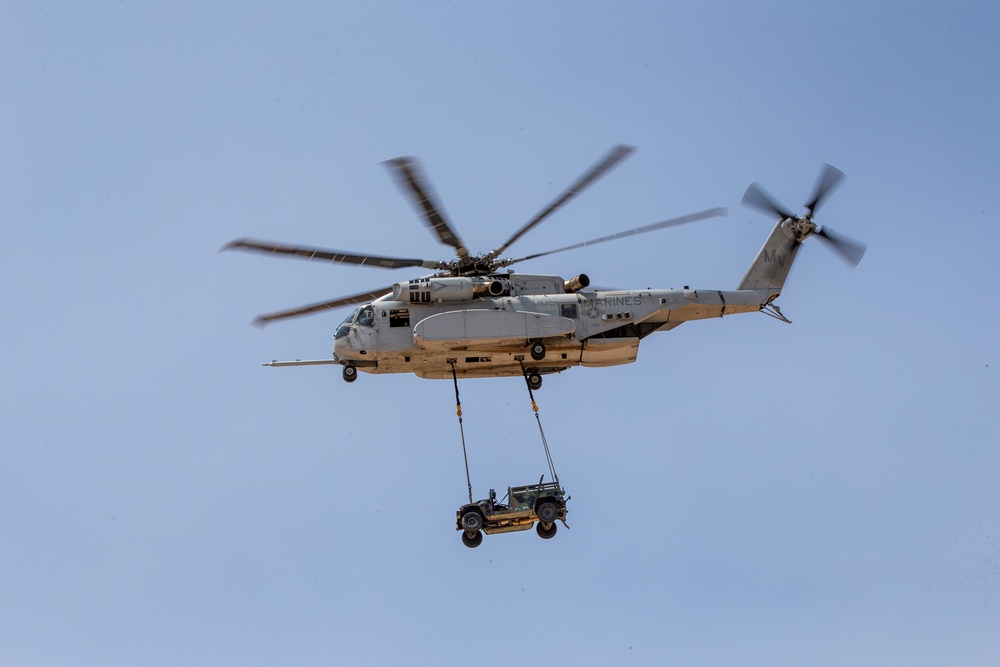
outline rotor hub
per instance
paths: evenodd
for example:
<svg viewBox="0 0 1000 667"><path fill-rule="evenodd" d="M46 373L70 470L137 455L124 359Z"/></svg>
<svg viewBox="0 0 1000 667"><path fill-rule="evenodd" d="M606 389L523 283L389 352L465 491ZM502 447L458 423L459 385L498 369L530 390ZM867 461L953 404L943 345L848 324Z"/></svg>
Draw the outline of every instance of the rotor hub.
<svg viewBox="0 0 1000 667"><path fill-rule="evenodd" d="M448 270L453 277L470 276L481 276L490 275L494 273L499 263L488 254L480 254L467 256L451 263Z"/></svg>
<svg viewBox="0 0 1000 667"><path fill-rule="evenodd" d="M795 235L796 239L800 242L817 231L817 227L809 215L796 218L791 220L790 225Z"/></svg>

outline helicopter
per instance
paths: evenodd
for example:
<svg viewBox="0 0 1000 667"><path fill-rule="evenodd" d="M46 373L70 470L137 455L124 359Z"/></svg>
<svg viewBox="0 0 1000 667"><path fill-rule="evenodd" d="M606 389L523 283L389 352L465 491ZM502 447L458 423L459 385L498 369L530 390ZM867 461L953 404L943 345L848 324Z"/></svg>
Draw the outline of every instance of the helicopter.
<svg viewBox="0 0 1000 667"><path fill-rule="evenodd" d="M691 289L591 290L589 277L583 273L568 279L553 275L523 274L508 268L515 263L727 214L726 208L714 208L516 259L503 256L509 247L631 154L635 148L619 144L492 252L472 254L446 218L415 158L401 157L384 162L436 238L454 250L456 257L450 261L391 257L276 243L245 238L226 243L221 250L233 249L319 261L392 269L418 267L435 272L357 294L259 316L255 326L352 305L357 306L335 330L332 358L267 362L270 367L341 365L343 380L354 383L359 371L372 374L407 373L430 379L524 376L530 389L540 389L543 376L576 367L607 367L636 362L640 341L654 332L668 331L685 322L759 311L789 323L775 304L800 246L811 235L824 240L847 264L858 265L866 246L816 224L813 217L822 202L845 176L836 168L825 164L802 216L789 211L755 182L748 187L741 203L780 217L735 290Z"/></svg>

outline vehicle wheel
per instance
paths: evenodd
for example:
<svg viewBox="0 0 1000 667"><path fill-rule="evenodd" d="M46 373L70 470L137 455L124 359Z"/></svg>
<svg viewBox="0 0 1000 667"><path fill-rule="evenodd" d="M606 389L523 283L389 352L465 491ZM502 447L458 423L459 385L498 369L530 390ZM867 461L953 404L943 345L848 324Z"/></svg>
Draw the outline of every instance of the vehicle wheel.
<svg viewBox="0 0 1000 667"><path fill-rule="evenodd" d="M536 342L531 344L530 351L530 355L534 360L539 361L544 359L546 352L546 348L544 344L540 342Z"/></svg>
<svg viewBox="0 0 1000 667"><path fill-rule="evenodd" d="M462 515L461 523L464 530L470 533L477 532L482 528L483 518L480 513L471 509Z"/></svg>
<svg viewBox="0 0 1000 667"><path fill-rule="evenodd" d="M467 532L462 532L462 541L464 545L470 548L476 548L482 543L483 537L482 532L477 531L471 534Z"/></svg>
<svg viewBox="0 0 1000 667"><path fill-rule="evenodd" d="M539 520L543 523L552 523L557 519L558 513L558 508L554 503L546 501L539 505L536 510L536 514Z"/></svg>
<svg viewBox="0 0 1000 667"><path fill-rule="evenodd" d="M542 379L541 375L535 372L532 372L527 375L527 381L529 386L533 391L541 388L542 384Z"/></svg>
<svg viewBox="0 0 1000 667"><path fill-rule="evenodd" d="M536 532L542 539L550 539L555 536L557 529L557 525L553 523L548 524L548 528L545 528L546 524L540 522L536 524Z"/></svg>
<svg viewBox="0 0 1000 667"><path fill-rule="evenodd" d="M346 364L343 368L342 374L345 381L349 383L354 382L357 378L357 370L355 366L351 364Z"/></svg>

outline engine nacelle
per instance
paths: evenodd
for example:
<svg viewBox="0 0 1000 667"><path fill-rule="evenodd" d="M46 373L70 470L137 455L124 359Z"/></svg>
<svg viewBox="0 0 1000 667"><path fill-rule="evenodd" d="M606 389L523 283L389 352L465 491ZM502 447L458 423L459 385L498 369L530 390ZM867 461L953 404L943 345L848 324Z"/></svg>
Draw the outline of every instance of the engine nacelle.
<svg viewBox="0 0 1000 667"><path fill-rule="evenodd" d="M465 301L478 297L499 297L509 294L510 288L509 282L505 279L489 277L436 277L416 279L393 284L393 296L395 300L411 303L429 303Z"/></svg>
<svg viewBox="0 0 1000 667"><path fill-rule="evenodd" d="M570 293L577 292L589 286L590 284L590 278L585 274L579 274L579 275L571 279L564 281L563 286L565 292Z"/></svg>

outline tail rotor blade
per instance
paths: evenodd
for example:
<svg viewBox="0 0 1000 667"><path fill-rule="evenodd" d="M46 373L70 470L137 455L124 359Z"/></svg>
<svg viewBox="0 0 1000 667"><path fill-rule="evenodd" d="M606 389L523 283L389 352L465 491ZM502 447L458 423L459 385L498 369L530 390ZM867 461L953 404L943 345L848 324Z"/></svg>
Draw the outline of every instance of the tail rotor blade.
<svg viewBox="0 0 1000 667"><path fill-rule="evenodd" d="M780 204L766 191L754 181L748 188L743 197L742 202L743 205L756 208L764 212L777 215L781 218L792 218L796 217L794 214Z"/></svg>
<svg viewBox="0 0 1000 667"><path fill-rule="evenodd" d="M854 240L840 234L834 234L831 229L822 228L816 232L817 236L825 241L831 249L835 251L841 259L853 267L858 265L865 253L866 249L866 245Z"/></svg>
<svg viewBox="0 0 1000 667"><path fill-rule="evenodd" d="M840 170L828 164L824 164L823 168L818 179L812 196L809 201L805 206L808 211L810 216L814 214L816 210L825 198L840 182L845 176Z"/></svg>

